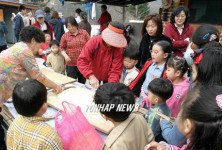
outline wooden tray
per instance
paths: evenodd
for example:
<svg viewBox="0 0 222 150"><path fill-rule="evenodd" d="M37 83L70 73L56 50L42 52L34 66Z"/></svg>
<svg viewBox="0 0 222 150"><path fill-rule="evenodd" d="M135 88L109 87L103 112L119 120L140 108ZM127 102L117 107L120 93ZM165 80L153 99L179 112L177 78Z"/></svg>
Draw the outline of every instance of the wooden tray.
<svg viewBox="0 0 222 150"><path fill-rule="evenodd" d="M55 72L53 71L51 71L45 68L42 68L40 71L48 78L54 82L58 84L63 84L73 82L77 81L76 80L76 79L69 77L66 76Z"/></svg>

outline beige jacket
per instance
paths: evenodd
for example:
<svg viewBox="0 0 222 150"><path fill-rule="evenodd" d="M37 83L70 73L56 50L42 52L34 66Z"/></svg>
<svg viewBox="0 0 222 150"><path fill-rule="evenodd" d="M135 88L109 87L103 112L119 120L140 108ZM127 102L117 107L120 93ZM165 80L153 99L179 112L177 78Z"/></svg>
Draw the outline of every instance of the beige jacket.
<svg viewBox="0 0 222 150"><path fill-rule="evenodd" d="M104 145L103 150L144 150L144 147L149 143L154 140L154 136L152 131L148 124L146 122L145 118L144 118L140 115L132 113L127 120L126 120L113 129L107 138Z"/></svg>
<svg viewBox="0 0 222 150"><path fill-rule="evenodd" d="M24 24L25 28L26 26L30 26L30 22L28 17L25 17L24 20ZM31 20L31 25L35 23L35 21L36 23L35 18L32 17L30 20Z"/></svg>
<svg viewBox="0 0 222 150"><path fill-rule="evenodd" d="M55 72L60 73L64 73L65 69L65 60L63 56L60 52L57 54L55 54L52 52L48 55L46 65L50 68L52 68Z"/></svg>

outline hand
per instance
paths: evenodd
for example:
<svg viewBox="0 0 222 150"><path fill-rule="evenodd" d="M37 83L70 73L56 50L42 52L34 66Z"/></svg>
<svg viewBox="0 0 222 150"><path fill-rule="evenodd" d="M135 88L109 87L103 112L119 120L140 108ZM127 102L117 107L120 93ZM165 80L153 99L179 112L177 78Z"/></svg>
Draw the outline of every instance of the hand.
<svg viewBox="0 0 222 150"><path fill-rule="evenodd" d="M161 117L160 120L160 122L165 119Z"/></svg>
<svg viewBox="0 0 222 150"><path fill-rule="evenodd" d="M69 56L66 56L65 59L66 63L67 63L72 60L71 59Z"/></svg>
<svg viewBox="0 0 222 150"><path fill-rule="evenodd" d="M144 147L144 150L166 150L166 145L162 143L158 143L154 141Z"/></svg>
<svg viewBox="0 0 222 150"><path fill-rule="evenodd" d="M53 92L54 90L55 94L58 94L62 92L63 91L63 87L61 85L57 85L54 89Z"/></svg>
<svg viewBox="0 0 222 150"><path fill-rule="evenodd" d="M45 54L50 54L51 52L51 50L49 50L45 52L47 53Z"/></svg>
<svg viewBox="0 0 222 150"><path fill-rule="evenodd" d="M92 74L89 78L91 86L96 89L99 87L99 82L97 78L93 75Z"/></svg>
<svg viewBox="0 0 222 150"><path fill-rule="evenodd" d="M190 42L190 38L186 38L186 39L183 40L189 42Z"/></svg>

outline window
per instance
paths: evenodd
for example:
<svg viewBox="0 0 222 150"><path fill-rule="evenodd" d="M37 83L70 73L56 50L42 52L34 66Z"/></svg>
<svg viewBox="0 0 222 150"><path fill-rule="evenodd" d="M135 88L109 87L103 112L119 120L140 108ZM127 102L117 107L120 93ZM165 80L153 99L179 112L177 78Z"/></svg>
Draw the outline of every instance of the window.
<svg viewBox="0 0 222 150"><path fill-rule="evenodd" d="M218 25L222 25L222 1L220 0L189 0L189 4L190 16L189 23L205 23Z"/></svg>

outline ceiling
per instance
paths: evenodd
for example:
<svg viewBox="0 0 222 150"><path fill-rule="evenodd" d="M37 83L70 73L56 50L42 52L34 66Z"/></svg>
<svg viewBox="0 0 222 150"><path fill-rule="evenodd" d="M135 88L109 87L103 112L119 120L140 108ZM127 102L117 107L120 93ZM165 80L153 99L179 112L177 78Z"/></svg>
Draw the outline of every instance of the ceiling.
<svg viewBox="0 0 222 150"><path fill-rule="evenodd" d="M149 2L154 1L156 0L64 0L66 1L70 1L80 3L84 3L91 2L103 4L109 5L122 6L126 6L130 4L135 5L136 5Z"/></svg>

